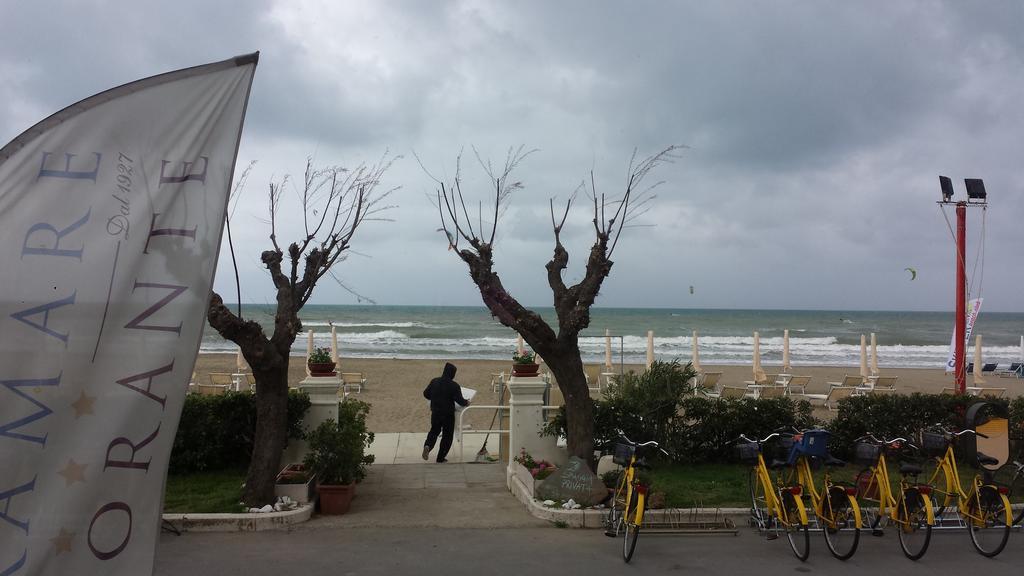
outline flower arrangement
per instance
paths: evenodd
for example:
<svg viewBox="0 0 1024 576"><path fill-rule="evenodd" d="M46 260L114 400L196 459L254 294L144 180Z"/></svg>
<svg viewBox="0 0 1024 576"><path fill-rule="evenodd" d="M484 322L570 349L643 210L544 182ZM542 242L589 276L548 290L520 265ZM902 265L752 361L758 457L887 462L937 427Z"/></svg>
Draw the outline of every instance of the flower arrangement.
<svg viewBox="0 0 1024 576"><path fill-rule="evenodd" d="M308 362L312 364L324 364L333 362L330 349L323 347L316 347L309 356Z"/></svg>
<svg viewBox="0 0 1024 576"><path fill-rule="evenodd" d="M514 458L514 461L522 465L530 471L531 475L537 480L541 480L549 476L555 471L557 467L551 463L544 460L537 461L528 453L522 448L519 455Z"/></svg>
<svg viewBox="0 0 1024 576"><path fill-rule="evenodd" d="M514 364L532 364L536 363L536 354L531 351L525 351L520 354L518 351L513 353L512 359Z"/></svg>

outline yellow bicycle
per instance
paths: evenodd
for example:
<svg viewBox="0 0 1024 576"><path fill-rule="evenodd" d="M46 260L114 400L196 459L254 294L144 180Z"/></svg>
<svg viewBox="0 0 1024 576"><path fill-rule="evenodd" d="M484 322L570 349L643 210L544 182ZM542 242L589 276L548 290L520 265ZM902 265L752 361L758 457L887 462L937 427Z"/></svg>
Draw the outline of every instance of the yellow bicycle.
<svg viewBox="0 0 1024 576"><path fill-rule="evenodd" d="M621 531L623 535L623 558L626 563L630 562L634 552L646 509L646 498L648 491L648 486L640 480L636 470L650 468L637 452L646 448L655 448L668 455L654 440L642 443L633 442L620 432L620 437L625 442L616 442L613 457L613 462L623 467L605 519L605 536L617 537Z"/></svg>
<svg viewBox="0 0 1024 576"><path fill-rule="evenodd" d="M792 445L792 434L775 432L762 439L754 440L742 435L735 442L736 453L741 463L750 465L749 484L751 499L751 523L769 539L776 539L779 531L784 531L795 555L803 562L808 558L810 545L807 512L800 496L802 488L799 484L787 484L782 471L789 467L787 459L773 458L766 463L763 447L766 443L780 437L780 446L784 456L788 456L789 449ZM769 469L776 471L776 477L772 477Z"/></svg>
<svg viewBox="0 0 1024 576"><path fill-rule="evenodd" d="M975 474L967 490L962 487L953 446L952 440L965 434L971 434L984 438L989 437L972 429L955 432L939 427L931 431L922 431L922 449L936 456L936 467L928 482L933 488L939 507L935 516L939 524L952 519L945 518L946 512L955 510L959 524L967 527L973 544L977 551L984 556L993 557L999 554L1005 547L1013 521L1011 508L1007 495L1007 487L994 485L991 471L983 469L983 474ZM979 466L998 464L998 460L976 451L976 461Z"/></svg>
<svg viewBox="0 0 1024 576"><path fill-rule="evenodd" d="M861 511L856 499L856 487L833 483L828 469L845 466L845 462L831 456L828 451L829 431L814 428L795 435L793 447L788 460L791 467L791 483L802 487L802 497L809 502L825 538L827 546L834 557L841 560L847 560L856 552L860 538L861 520ZM827 467L822 477L822 490L818 490L811 465L823 464Z"/></svg>
<svg viewBox="0 0 1024 576"><path fill-rule="evenodd" d="M932 486L916 482L922 471L921 466L908 462L901 462L899 470L902 477L898 497L894 495L887 464L886 451L894 452L904 449L917 450L915 446L902 437L889 440L879 439L869 433L855 441L854 462L867 467L859 473L855 482L860 498L866 501L877 503L877 509L870 513L865 510L865 516L871 516L870 525L875 535L882 535L881 524L884 518L897 528L899 540L903 553L911 560L919 560L928 550L934 518L934 511L930 496Z"/></svg>

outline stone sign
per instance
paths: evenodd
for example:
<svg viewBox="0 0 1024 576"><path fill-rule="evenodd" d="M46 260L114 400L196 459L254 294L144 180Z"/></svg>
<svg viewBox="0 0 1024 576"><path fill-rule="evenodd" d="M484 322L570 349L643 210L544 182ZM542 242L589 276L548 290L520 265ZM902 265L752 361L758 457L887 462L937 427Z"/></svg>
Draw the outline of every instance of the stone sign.
<svg viewBox="0 0 1024 576"><path fill-rule="evenodd" d="M599 503L607 497L608 491L603 482L590 469L586 462L576 456L571 456L566 464L557 470L537 486L534 496L539 500L567 501L571 499L583 506L591 506Z"/></svg>

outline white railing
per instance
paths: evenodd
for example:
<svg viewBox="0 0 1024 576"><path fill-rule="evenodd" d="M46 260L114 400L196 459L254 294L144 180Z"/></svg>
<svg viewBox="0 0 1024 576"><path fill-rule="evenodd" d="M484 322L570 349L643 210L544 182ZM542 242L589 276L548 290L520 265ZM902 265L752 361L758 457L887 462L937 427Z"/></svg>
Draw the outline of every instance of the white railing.
<svg viewBox="0 0 1024 576"><path fill-rule="evenodd" d="M462 440L462 434L486 434L507 435L510 433L510 429L463 429L463 418L466 412L473 409L482 410L499 410L507 412L511 407L507 405L470 405L457 412L457 418L455 434L455 440L459 443L460 449L460 461L465 463L464 452L464 443ZM556 410L562 407L547 405L542 407L543 410Z"/></svg>

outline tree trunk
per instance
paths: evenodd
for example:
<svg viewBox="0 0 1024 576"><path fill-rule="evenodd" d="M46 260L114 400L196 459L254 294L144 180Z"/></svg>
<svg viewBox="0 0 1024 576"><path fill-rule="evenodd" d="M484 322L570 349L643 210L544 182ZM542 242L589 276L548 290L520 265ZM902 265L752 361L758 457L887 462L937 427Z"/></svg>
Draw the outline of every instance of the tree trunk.
<svg viewBox="0 0 1024 576"><path fill-rule="evenodd" d="M565 401L567 438L567 449L569 454L581 458L595 470L594 447L593 439L594 435L593 401L590 397L583 365L575 339L572 344L560 346L556 349L550 350L543 356L556 381Z"/></svg>
<svg viewBox="0 0 1024 576"><path fill-rule="evenodd" d="M256 402L257 412L255 437L243 495L243 502L248 506L261 506L275 501L274 487L276 476L280 469L280 458L287 440L288 367L286 360L285 367L253 372L256 380Z"/></svg>
<svg viewBox="0 0 1024 576"><path fill-rule="evenodd" d="M256 395L256 431L242 500L248 507L258 507L275 502L274 487L276 476L280 469L280 458L287 441L287 413L289 353L295 337L295 326L302 327L296 315L278 312L274 322L288 328L275 331L275 342L268 341L257 321L239 319L226 307L218 294L213 293L208 312L208 321L223 337L238 344L254 375Z"/></svg>

